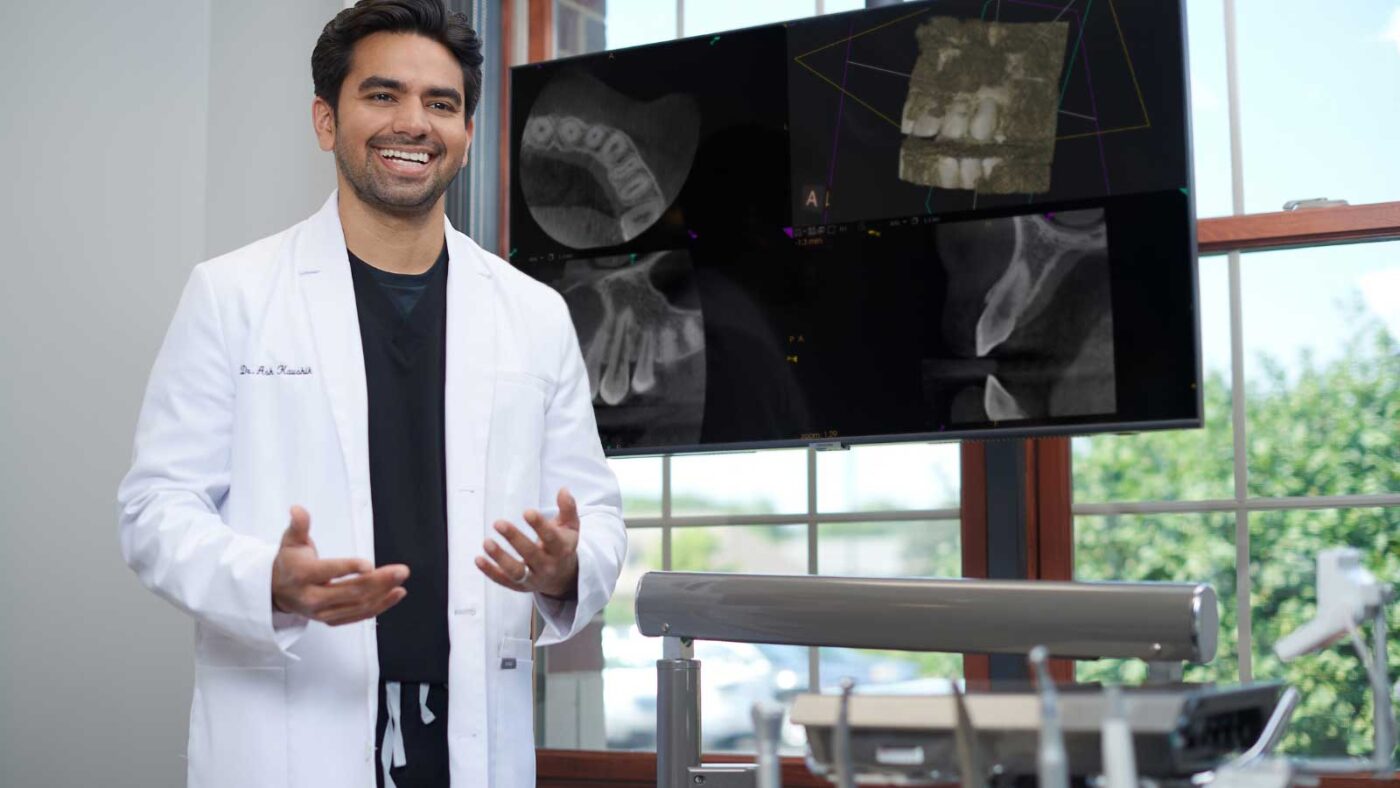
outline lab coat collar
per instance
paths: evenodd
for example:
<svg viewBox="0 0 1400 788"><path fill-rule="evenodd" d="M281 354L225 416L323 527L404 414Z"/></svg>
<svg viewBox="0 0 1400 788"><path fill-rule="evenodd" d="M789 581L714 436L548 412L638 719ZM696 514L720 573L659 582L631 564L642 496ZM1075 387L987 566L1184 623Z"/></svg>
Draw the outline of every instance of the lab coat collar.
<svg viewBox="0 0 1400 788"><path fill-rule="evenodd" d="M341 265L348 285L349 270L346 245L338 211L338 190L334 190L319 210L307 222L307 230L298 246L295 264L299 275L318 272ZM475 244L455 229L448 218L443 215L444 231L449 247L449 256L453 267L469 266L475 273L490 279L493 275L483 256L476 253Z"/></svg>

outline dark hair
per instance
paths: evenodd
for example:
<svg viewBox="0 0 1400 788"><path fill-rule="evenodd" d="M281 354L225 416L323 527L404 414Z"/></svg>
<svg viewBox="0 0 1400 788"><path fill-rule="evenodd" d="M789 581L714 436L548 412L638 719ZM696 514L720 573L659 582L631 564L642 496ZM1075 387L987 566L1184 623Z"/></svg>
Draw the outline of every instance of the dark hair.
<svg viewBox="0 0 1400 788"><path fill-rule="evenodd" d="M465 91L465 117L471 117L480 98L482 78L481 40L462 13L448 13L440 0L360 0L354 6L339 13L325 26L316 44L311 59L314 93L328 103L334 111L338 109L338 100L343 81L350 70L353 48L360 39L378 32L414 33L440 43L452 53L462 67Z"/></svg>

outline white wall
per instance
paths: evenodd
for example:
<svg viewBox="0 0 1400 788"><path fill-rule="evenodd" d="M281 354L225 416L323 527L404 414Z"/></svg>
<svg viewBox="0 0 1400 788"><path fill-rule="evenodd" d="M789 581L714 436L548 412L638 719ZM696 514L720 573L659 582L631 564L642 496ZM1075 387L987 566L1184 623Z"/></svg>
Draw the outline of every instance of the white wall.
<svg viewBox="0 0 1400 788"><path fill-rule="evenodd" d="M290 224L316 208L335 183L329 157L316 150L309 120L311 47L321 27L342 5L338 0L60 0L41 3L7 3L0 28L0 150L4 151L4 189L0 193L0 426L0 786L183 786L184 750L192 667L192 626L183 616L144 590L120 560L115 527L115 488L128 463L137 409L151 363L189 270L198 261Z"/></svg>
<svg viewBox="0 0 1400 788"><path fill-rule="evenodd" d="M339 0L214 0L212 11L213 36L209 48L211 67L209 76L207 228L206 251L213 257L282 229L316 211L336 185L332 156L319 150L312 126L310 106L313 90L310 68L311 52L324 24L344 7Z"/></svg>

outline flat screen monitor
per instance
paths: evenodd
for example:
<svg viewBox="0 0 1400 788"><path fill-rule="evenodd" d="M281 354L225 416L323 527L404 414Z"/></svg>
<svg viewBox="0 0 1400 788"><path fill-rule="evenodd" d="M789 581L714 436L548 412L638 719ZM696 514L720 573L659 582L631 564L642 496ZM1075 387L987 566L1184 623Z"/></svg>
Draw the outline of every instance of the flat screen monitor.
<svg viewBox="0 0 1400 788"><path fill-rule="evenodd" d="M511 263L562 293L577 327L601 437L611 455L744 449L769 446L1042 436L1200 426L1201 416L1199 338L1183 9L1179 1L936 0L851 12L518 67L511 71L509 250Z"/></svg>

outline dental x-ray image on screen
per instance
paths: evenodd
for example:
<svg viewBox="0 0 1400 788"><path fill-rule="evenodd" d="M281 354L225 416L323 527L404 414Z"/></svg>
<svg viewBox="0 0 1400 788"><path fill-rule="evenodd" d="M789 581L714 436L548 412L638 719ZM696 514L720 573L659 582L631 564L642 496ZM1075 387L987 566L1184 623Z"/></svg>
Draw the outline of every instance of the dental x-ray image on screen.
<svg viewBox="0 0 1400 788"><path fill-rule="evenodd" d="M566 70L552 78L533 103L519 147L520 186L531 215L549 237L571 249L584 250L613 246L630 241L652 227L677 196L692 166L698 140L699 110L693 97L674 92L649 102L635 100L582 71Z"/></svg>
<svg viewBox="0 0 1400 788"><path fill-rule="evenodd" d="M577 329L602 443L610 456L898 441L1038 437L1200 426L1202 409L1192 182L1187 138L1183 0L1052 5L1034 0L913 0L904 3L513 67L511 77L509 236L501 245L511 264L563 294Z"/></svg>
<svg viewBox="0 0 1400 788"><path fill-rule="evenodd" d="M941 324L944 345L953 357L925 359L923 370L925 397L931 407L946 410L951 424L1112 414L1116 410L1113 318L1106 223L1102 208L950 223L939 228L936 241L939 260L946 274L947 287Z"/></svg>
<svg viewBox="0 0 1400 788"><path fill-rule="evenodd" d="M1049 190L1056 126L1059 77L1062 71L1069 22L1007 24L934 16L921 24L916 34L920 54L909 82L909 90L902 112L901 132L905 135L899 158L900 178L911 183L946 189L975 189L988 194L1041 193Z"/></svg>
<svg viewBox="0 0 1400 788"><path fill-rule="evenodd" d="M698 443L705 405L705 331L691 263L686 251L667 251L641 255L567 261L551 284L567 301L580 341L600 430L613 443L637 444L674 443Z"/></svg>

